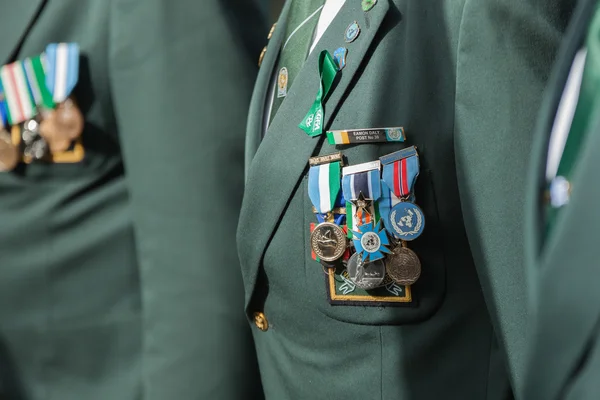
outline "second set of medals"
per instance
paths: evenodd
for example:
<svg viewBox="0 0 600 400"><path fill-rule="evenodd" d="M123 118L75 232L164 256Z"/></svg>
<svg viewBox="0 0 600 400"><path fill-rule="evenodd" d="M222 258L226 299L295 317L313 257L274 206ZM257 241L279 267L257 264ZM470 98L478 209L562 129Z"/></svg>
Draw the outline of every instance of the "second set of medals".
<svg viewBox="0 0 600 400"><path fill-rule="evenodd" d="M311 231L310 242L313 258L328 268L335 268L341 264L346 266L348 277L362 290L371 290L387 284L391 281L407 286L414 284L421 276L421 264L417 255L409 248L409 244L423 233L425 222L424 214L415 202L414 188L420 169L417 149L413 146L384 156L375 161L351 166L344 166L343 155L339 153L311 158L309 162L308 191L318 223Z"/></svg>

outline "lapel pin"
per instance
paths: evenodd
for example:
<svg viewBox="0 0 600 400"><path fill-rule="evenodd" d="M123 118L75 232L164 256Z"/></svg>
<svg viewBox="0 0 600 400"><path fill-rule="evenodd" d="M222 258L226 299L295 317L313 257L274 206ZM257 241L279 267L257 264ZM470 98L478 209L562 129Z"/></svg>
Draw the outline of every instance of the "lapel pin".
<svg viewBox="0 0 600 400"><path fill-rule="evenodd" d="M550 205L554 208L560 208L568 204L570 199L571 193L571 185L569 181L565 178L561 176L558 176L552 180L549 189L549 195Z"/></svg>
<svg viewBox="0 0 600 400"><path fill-rule="evenodd" d="M374 7L377 2L377 0L362 0L362 8L364 12L368 12L369 11Z"/></svg>
<svg viewBox="0 0 600 400"><path fill-rule="evenodd" d="M345 40L348 44L349 43L353 42L358 37L360 33L360 29L359 25L357 21L353 21L347 28L345 32Z"/></svg>
<svg viewBox="0 0 600 400"><path fill-rule="evenodd" d="M346 63L346 59L348 51L346 47L341 47L336 50L335 50L333 55L334 59L337 64L339 70L341 70L345 67Z"/></svg>
<svg viewBox="0 0 600 400"><path fill-rule="evenodd" d="M287 96L288 76L288 71L286 67L282 67L279 72L278 79L278 91L277 96L278 98L282 98Z"/></svg>

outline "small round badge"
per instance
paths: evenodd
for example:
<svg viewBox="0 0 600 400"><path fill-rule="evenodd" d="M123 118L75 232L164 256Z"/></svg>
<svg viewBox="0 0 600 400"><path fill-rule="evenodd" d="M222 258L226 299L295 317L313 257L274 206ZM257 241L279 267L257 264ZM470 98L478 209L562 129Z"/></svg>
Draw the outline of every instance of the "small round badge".
<svg viewBox="0 0 600 400"><path fill-rule="evenodd" d="M367 12L371 10L377 2L377 0L362 0L362 8L364 12Z"/></svg>
<svg viewBox="0 0 600 400"><path fill-rule="evenodd" d="M355 253L348 261L347 268L349 278L358 288L365 290L371 290L380 287L384 281L386 274L385 265L381 259L370 263L365 263L359 253Z"/></svg>
<svg viewBox="0 0 600 400"><path fill-rule="evenodd" d="M411 202L401 202L391 209L388 220L388 229L396 238L407 241L411 241L419 237L423 232L425 224L425 218L421 209L415 204Z"/></svg>
<svg viewBox="0 0 600 400"><path fill-rule="evenodd" d="M417 255L411 250L401 245L399 245L392 250L392 254L389 254L386 261L387 273L396 283L403 285L412 285L418 280L421 274L421 264Z"/></svg>
<svg viewBox="0 0 600 400"><path fill-rule="evenodd" d="M342 257L346 250L346 236L343 230L337 225L329 222L325 222L318 225L317 226L312 233L310 239L312 249L315 253L322 261L329 262L334 261Z"/></svg>
<svg viewBox="0 0 600 400"><path fill-rule="evenodd" d="M287 96L288 78L288 70L286 67L282 67L279 72L278 81L278 92L277 96L278 98L282 98Z"/></svg>
<svg viewBox="0 0 600 400"><path fill-rule="evenodd" d="M377 233L373 232L367 232L361 237L360 242L364 250L368 253L376 253L381 247L381 242L380 238Z"/></svg>
<svg viewBox="0 0 600 400"><path fill-rule="evenodd" d="M550 193L550 203L553 208L560 208L568 204L570 199L571 191L571 185L569 181L565 178L561 176L558 176L552 180L549 191Z"/></svg>
<svg viewBox="0 0 600 400"><path fill-rule="evenodd" d="M353 21L347 28L345 32L345 40L348 44L349 43L353 42L358 37L360 33L360 29L359 25L357 21Z"/></svg>

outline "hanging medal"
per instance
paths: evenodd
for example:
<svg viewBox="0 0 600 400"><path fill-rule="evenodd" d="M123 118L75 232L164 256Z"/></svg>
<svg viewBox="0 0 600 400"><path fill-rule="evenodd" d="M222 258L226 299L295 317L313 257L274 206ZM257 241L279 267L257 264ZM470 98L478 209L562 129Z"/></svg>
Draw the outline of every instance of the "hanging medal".
<svg viewBox="0 0 600 400"><path fill-rule="evenodd" d="M343 256L347 248L346 234L341 226L343 222L343 214L334 214L334 208L340 192L342 153L337 153L333 155L312 158L309 162L311 166L308 177L308 193L320 223L313 230L310 237L311 249L321 261L328 263L338 260Z"/></svg>
<svg viewBox="0 0 600 400"><path fill-rule="evenodd" d="M84 117L71 95L78 81L79 75L79 46L74 43L59 43L48 45L45 53L46 87L52 96L52 100L56 105L55 109L47 113L40 127L40 134L48 141L53 152L62 152L67 150L75 139L81 135L84 125Z"/></svg>
<svg viewBox="0 0 600 400"><path fill-rule="evenodd" d="M413 146L380 158L383 165L383 180L393 195L402 200L395 205L390 211L386 224L387 229L395 238L406 241L411 241L417 238L422 234L425 224L425 219L422 211L414 202L409 201L413 192L414 185L419 174L420 169L418 155L415 147Z"/></svg>
<svg viewBox="0 0 600 400"><path fill-rule="evenodd" d="M353 237L352 231L364 224L371 224L377 222L378 218L378 213L375 204L381 195L380 162L376 161L347 167L343 169L342 187L344 196L347 201L347 221L349 238Z"/></svg>
<svg viewBox="0 0 600 400"><path fill-rule="evenodd" d="M421 264L416 254L407 247L406 241L411 241L417 238L422 234L425 224L424 212L414 203L414 186L420 171L420 166L416 148L413 146L379 158L383 165L384 192L388 192L387 195L382 196L384 205L380 207L384 210L386 226L389 233L400 242L388 257L386 265L388 275L396 282L403 285L413 285L421 275Z"/></svg>
<svg viewBox="0 0 600 400"><path fill-rule="evenodd" d="M38 112L33 91L27 76L27 69L25 61L19 61L3 66L0 70L0 78L4 91L6 102L6 117L8 124L12 126L22 124L21 137L23 154L28 158L39 160L44 158L47 154L48 149L46 144L39 134L39 124L36 118Z"/></svg>
<svg viewBox="0 0 600 400"><path fill-rule="evenodd" d="M349 236L352 240L356 252L348 259L347 270L350 280L358 287L364 290L370 290L381 286L385 279L385 266L383 259L388 251L389 242L387 235L380 222L376 204L381 195L380 161L375 161L347 167L343 169L342 185L344 196L347 200L347 223Z"/></svg>

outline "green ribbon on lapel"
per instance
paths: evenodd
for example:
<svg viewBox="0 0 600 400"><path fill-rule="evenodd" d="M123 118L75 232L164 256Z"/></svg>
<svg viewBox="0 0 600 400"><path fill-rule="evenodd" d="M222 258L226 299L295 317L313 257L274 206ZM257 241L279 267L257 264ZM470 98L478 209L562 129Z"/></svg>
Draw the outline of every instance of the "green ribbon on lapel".
<svg viewBox="0 0 600 400"><path fill-rule="evenodd" d="M323 122L324 118L323 103L331 88L339 71L336 63L333 58L327 50L323 50L319 56L319 65L320 87L315 100L312 106L307 114L299 125L300 128L312 137L320 135L323 133Z"/></svg>

